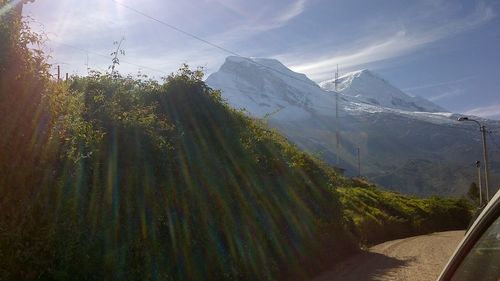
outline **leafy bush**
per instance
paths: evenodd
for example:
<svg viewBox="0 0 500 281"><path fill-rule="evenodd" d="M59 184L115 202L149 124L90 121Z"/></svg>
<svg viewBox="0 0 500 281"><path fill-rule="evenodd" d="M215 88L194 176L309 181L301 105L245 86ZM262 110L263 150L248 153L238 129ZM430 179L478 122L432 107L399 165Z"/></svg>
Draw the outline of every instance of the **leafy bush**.
<svg viewBox="0 0 500 281"><path fill-rule="evenodd" d="M292 268L312 256L321 255L328 249L328 255L337 255L355 249L355 244L346 233L337 196L332 187L341 180L331 169L300 151L277 134L224 104L218 92L208 88L201 79L200 73L184 66L178 74L167 77L163 83L136 77L125 77L94 72L87 77L75 77L64 83L48 82L42 96L49 115L47 127L48 137L43 147L44 155L38 186L29 186L29 181L18 186L36 191L36 198L26 196L27 204L36 206L22 215L30 220L18 228L27 235L16 235L6 225L2 249L2 260L9 260L0 270L5 278L24 279L85 279L91 280L114 279L126 280L149 279L270 279L285 270L296 273L303 270ZM3 186L4 190L15 189L8 183ZM26 242L33 237L35 244Z"/></svg>

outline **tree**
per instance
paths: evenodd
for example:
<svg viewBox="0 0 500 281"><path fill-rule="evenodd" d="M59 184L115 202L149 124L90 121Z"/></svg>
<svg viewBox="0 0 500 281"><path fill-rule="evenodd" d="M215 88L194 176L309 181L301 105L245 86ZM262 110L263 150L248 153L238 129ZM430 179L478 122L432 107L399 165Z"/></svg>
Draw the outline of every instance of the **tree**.
<svg viewBox="0 0 500 281"><path fill-rule="evenodd" d="M468 198L475 202L479 202L479 189L476 183L474 182L473 181L470 185L469 189L467 193Z"/></svg>

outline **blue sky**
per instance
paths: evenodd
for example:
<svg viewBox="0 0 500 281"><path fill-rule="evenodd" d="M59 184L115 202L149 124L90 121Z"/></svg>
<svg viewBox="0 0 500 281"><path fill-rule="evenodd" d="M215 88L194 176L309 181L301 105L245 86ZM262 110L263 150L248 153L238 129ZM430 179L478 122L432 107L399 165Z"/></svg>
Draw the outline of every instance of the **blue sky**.
<svg viewBox="0 0 500 281"><path fill-rule="evenodd" d="M32 27L36 30L43 30L48 38L47 49L53 63L60 65L63 71L72 74L85 74L87 67L104 71L110 65L113 42L124 37L123 48L126 53L118 70L127 73L141 72L157 77L173 72L183 63L205 67L208 74L217 70L228 53L180 33L124 7L121 3L241 55L251 57L269 57L278 59L295 71L304 73L317 82L333 77L335 65L339 64L340 74L364 68L372 70L409 94L422 96L452 111L500 120L500 1L421 0L417 1L393 0L286 0L192 0L174 1L144 0L140 1L122 0L74 0L56 1L38 0L34 3L25 5L24 14L35 18Z"/></svg>

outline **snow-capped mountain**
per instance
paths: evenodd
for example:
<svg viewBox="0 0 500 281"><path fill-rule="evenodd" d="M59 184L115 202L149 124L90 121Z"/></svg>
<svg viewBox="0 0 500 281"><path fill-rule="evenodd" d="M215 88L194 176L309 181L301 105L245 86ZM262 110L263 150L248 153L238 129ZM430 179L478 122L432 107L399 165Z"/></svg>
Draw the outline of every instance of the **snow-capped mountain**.
<svg viewBox="0 0 500 281"><path fill-rule="evenodd" d="M384 107L412 111L435 112L448 112L445 109L421 97L413 97L406 94L369 70L366 69L345 74L337 79L337 92L354 97L361 101L375 105L379 105ZM328 91L335 91L335 79L332 79L318 83L322 88Z"/></svg>
<svg viewBox="0 0 500 281"><path fill-rule="evenodd" d="M225 62L218 72L214 73L207 78L207 84L213 88L222 89L224 98L233 106L237 108L243 108L251 115L255 117L262 118L268 115L280 113L280 117L288 113L286 118L299 118L309 116L307 110L314 96L325 93L316 83L310 80L303 74L296 73L290 70L278 61L273 59L254 59L232 56L227 58Z"/></svg>
<svg viewBox="0 0 500 281"><path fill-rule="evenodd" d="M361 174L373 181L391 189L418 195L443 194L459 196L464 194L471 182L476 181L474 163L482 157L479 130L470 122L461 123L457 121L458 114L450 113L426 100L408 96L378 76L366 70L345 75L339 79L338 92L331 92L331 82L321 83L324 89L304 75L292 71L275 59L228 57L219 70L208 77L206 82L211 88L221 89L223 98L233 107L243 109L251 116L268 120L269 125L277 129L301 148L319 156L328 163L346 169L347 175L357 175L357 147L361 154ZM491 155L492 170L500 170L500 157ZM500 121L480 120L492 128L500 128ZM492 177L492 183L500 179Z"/></svg>

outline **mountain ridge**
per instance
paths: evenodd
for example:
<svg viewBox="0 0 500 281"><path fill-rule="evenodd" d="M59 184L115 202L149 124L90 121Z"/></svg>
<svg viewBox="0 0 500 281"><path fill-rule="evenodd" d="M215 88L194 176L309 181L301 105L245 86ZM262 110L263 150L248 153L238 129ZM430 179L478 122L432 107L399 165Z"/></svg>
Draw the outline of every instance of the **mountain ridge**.
<svg viewBox="0 0 500 281"><path fill-rule="evenodd" d="M347 95L352 96L362 101L375 105L379 105L385 107L410 111L435 112L449 112L440 106L435 104L420 96L410 96L394 86L386 80L381 77L377 74L367 69L357 70L340 76L337 81L337 86L338 92ZM335 78L318 83L322 88L328 91L335 91Z"/></svg>
<svg viewBox="0 0 500 281"><path fill-rule="evenodd" d="M425 196L436 194L455 196L463 195L471 182L476 180L474 169L466 169L464 163L474 162L481 157L481 147L475 127L455 121L459 115L442 110L432 104L425 112L410 103L413 99L381 78L367 70L355 72L369 78L360 82L375 81L377 88L361 83L361 90L383 89L387 87L392 91L388 94L403 95L402 99L409 102L410 107L386 107L380 104L388 101L381 99L378 104L366 99L372 93L362 92L360 97L347 92L349 88L348 77L354 80L358 77L344 75L344 90L338 92L338 101L336 93L308 83L304 83L283 74L281 69L274 71L251 59L239 60L229 59L219 70L208 77L205 82L211 87L222 90L222 96L231 107L242 109L251 117L266 119L269 125L282 133L301 148L320 157L331 165L344 168L348 175L357 175L357 148L360 148L362 163L362 175L387 188L410 194ZM500 169L500 159L492 158L492 169ZM500 122L485 120L487 125L500 128ZM420 169L411 169L415 163L428 163ZM441 174L435 174L433 170L441 170ZM436 169L433 164L445 168ZM276 63L275 59L266 61ZM286 73L295 73L289 69Z"/></svg>

